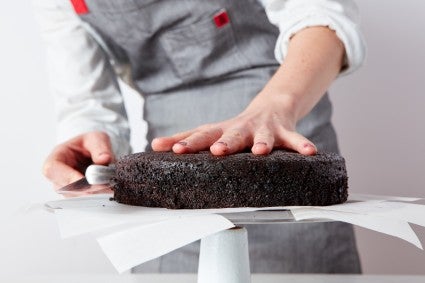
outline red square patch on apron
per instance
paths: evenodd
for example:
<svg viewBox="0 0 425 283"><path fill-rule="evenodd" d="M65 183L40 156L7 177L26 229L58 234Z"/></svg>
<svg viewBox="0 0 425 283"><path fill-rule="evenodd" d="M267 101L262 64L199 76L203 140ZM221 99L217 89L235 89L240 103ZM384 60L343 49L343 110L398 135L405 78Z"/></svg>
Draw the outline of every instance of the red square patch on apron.
<svg viewBox="0 0 425 283"><path fill-rule="evenodd" d="M213 16L213 19L215 24L217 28L220 28L228 24L230 21L227 11L223 9L224 10L221 10Z"/></svg>
<svg viewBox="0 0 425 283"><path fill-rule="evenodd" d="M85 0L71 0L71 2L75 11L78 15L85 14L87 14L89 11L87 6L85 2Z"/></svg>

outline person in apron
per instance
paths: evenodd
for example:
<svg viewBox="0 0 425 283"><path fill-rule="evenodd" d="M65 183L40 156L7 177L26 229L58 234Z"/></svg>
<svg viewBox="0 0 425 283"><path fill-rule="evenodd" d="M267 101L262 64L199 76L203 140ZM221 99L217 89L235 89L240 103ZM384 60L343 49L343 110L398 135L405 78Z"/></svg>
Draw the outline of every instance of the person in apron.
<svg viewBox="0 0 425 283"><path fill-rule="evenodd" d="M217 155L232 154L250 147L254 154L266 154L276 147L288 148L307 155L322 151L339 152L336 135L331 122L332 107L326 89L344 65L344 46L337 42L335 34L326 27L309 28L299 32L291 40L287 58L282 66L277 62L273 53L280 32L267 18L263 3L256 0L233 1L225 0L194 1L147 0L118 1L114 0L71 0L72 7L80 19L81 28L90 35L90 40L102 48L101 59L94 56L87 60L103 60L105 74L100 75L101 79L116 81L115 74L144 96L143 118L148 124L147 140L149 145L146 150L169 151L184 153L208 150ZM251 271L255 273L310 272L315 273L360 273L360 265L352 226L343 222L284 225L248 225ZM124 151L112 137L128 138L128 133L113 132L104 121L95 125L101 114L96 115L94 109L106 106L98 92L94 92L87 100L66 96L66 122L72 124L81 117L95 124L93 133L88 133L85 140L78 136L59 145L47 159L44 169L45 175L59 187L82 175L82 168L90 163L106 164L114 160L108 148ZM134 272L197 272L199 243L193 243L134 269ZM328 53L320 53L317 59L315 55L297 54L307 42L316 44L317 49L333 46ZM109 120L111 124L126 117L121 101L117 99L113 107L106 108L121 115ZM308 63L323 57L333 62L323 61L324 70ZM74 174L62 179L58 172L64 168L73 170ZM111 84L98 79L97 88L104 90ZM301 82L309 79L309 73L318 77L321 81ZM319 33L330 41L311 40ZM67 46L63 54L72 54L72 46ZM292 90L282 95L275 95L284 88ZM67 5L62 3L57 12ZM83 114L80 108L89 109ZM112 75L106 69L116 71ZM304 84L311 88L299 88ZM100 87L102 81L108 86Z"/></svg>

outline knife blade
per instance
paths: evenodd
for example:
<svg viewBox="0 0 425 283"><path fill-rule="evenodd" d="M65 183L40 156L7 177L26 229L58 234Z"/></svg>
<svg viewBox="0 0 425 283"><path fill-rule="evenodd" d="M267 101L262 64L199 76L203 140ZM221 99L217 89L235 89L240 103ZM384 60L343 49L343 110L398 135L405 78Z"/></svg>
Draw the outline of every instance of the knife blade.
<svg viewBox="0 0 425 283"><path fill-rule="evenodd" d="M88 183L87 178L83 177L85 178L83 178L65 186L57 190L57 193L69 196L80 196L92 194L106 194L113 193L111 186L108 184L98 184L92 185Z"/></svg>
<svg viewBox="0 0 425 283"><path fill-rule="evenodd" d="M61 188L56 191L61 194L63 193L83 191L89 189L91 186L85 177L82 178Z"/></svg>
<svg viewBox="0 0 425 283"><path fill-rule="evenodd" d="M84 177L57 190L58 193L61 194L73 196L78 196L88 194L109 193L113 193L110 184L109 186L109 181L115 173L115 168L113 164L108 166L98 165L90 165L86 170Z"/></svg>

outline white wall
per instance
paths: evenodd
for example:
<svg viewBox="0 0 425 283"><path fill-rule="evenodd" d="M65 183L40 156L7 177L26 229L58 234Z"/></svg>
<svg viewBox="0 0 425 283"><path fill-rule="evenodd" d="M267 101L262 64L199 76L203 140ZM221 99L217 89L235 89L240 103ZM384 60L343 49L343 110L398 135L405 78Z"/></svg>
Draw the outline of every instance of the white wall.
<svg viewBox="0 0 425 283"><path fill-rule="evenodd" d="M368 57L365 66L355 74L337 81L331 90L335 108L334 120L338 131L343 155L347 158L350 189L354 192L425 197L425 73L424 69L425 65L425 1L418 0L392 1L378 1L358 0L362 15L363 30L368 44ZM398 240L358 228L358 239L365 273L418 273L425 274L425 253ZM425 243L425 229L415 227L424 245Z"/></svg>
<svg viewBox="0 0 425 283"><path fill-rule="evenodd" d="M332 87L332 97L335 104L335 120L343 153L347 159L351 191L412 196L425 196L425 140L424 113L425 99L422 93L425 86L424 68L425 64L425 17L421 17L425 9L425 1L418 0L392 1L379 1L358 0L363 16L364 29L369 47L368 61L362 69L352 76L340 80ZM64 240L60 239L53 215L40 212L25 214L17 211L29 202L57 198L47 181L41 176L40 169L44 159L54 145L53 104L48 92L44 58L44 51L28 1L7 1L0 10L0 68L1 96L0 111L0 139L2 194L3 201L0 206L0 220L3 225L0 235L0 274L14 273L33 274L86 272L91 273L116 273L93 240L89 237ZM368 273L404 273L425 274L425 253L396 239L359 229L358 238L364 269ZM416 229L419 233L425 244L425 229ZM138 99L130 95L131 103L141 103ZM136 148L141 148L142 139L138 138ZM137 134L143 133L139 121ZM132 112L132 118L140 114Z"/></svg>
<svg viewBox="0 0 425 283"><path fill-rule="evenodd" d="M54 145L55 138L53 108L52 100L48 92L45 64L44 51L32 13L29 1L9 1L3 3L0 13L0 79L1 99L0 106L1 156L0 160L2 200L0 206L0 222L3 226L0 231L0 274L15 273L22 274L80 272L115 272L94 241L89 238L66 240L60 240L54 217L46 213L24 214L18 211L31 201L39 201L57 198L50 185L41 175L41 164Z"/></svg>

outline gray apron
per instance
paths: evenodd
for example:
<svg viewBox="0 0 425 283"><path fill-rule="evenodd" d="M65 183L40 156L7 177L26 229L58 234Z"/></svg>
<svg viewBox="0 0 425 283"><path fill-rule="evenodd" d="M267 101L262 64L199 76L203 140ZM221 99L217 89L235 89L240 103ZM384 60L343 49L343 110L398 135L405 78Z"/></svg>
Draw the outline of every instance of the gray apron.
<svg viewBox="0 0 425 283"><path fill-rule="evenodd" d="M118 75L142 94L145 100L143 115L148 124L148 142L158 136L166 136L204 124L224 120L235 116L241 112L264 86L279 66L274 57L273 50L279 32L267 19L263 6L256 0L111 0L86 0L89 12L80 15L89 30L105 51ZM314 273L360 273L360 266L352 226L344 223L335 223L267 225L248 225L251 271L257 273L309 272ZM297 130L316 144L319 150L338 152L336 136L331 123L331 104L326 94L310 113L297 124ZM133 272L197 272L199 243L193 243L135 268Z"/></svg>

